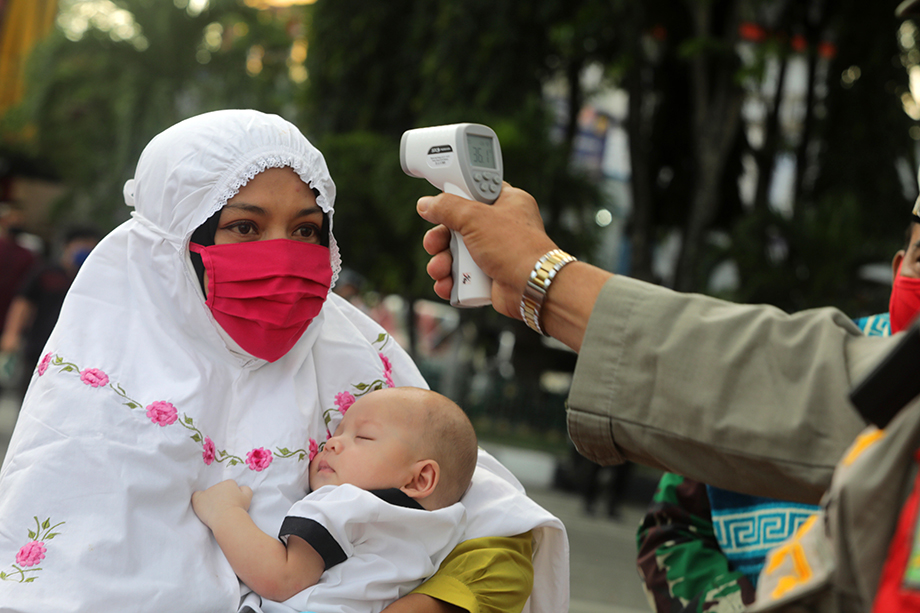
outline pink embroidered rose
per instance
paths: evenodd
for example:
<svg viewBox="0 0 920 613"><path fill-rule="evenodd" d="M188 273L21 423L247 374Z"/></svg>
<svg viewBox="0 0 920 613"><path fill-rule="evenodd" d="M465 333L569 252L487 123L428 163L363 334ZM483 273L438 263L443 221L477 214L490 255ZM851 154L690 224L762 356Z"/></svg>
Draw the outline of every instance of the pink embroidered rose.
<svg viewBox="0 0 920 613"><path fill-rule="evenodd" d="M101 387L107 385L109 381L108 376L101 370L94 368L89 368L80 372L80 378L82 382L95 388Z"/></svg>
<svg viewBox="0 0 920 613"><path fill-rule="evenodd" d="M42 542L32 541L23 546L16 555L16 562L23 567L30 567L40 563L45 556L46 548Z"/></svg>
<svg viewBox="0 0 920 613"><path fill-rule="evenodd" d="M311 438L310 437L308 446L309 452L309 461L313 462L312 461L318 453L319 450L317 441Z"/></svg>
<svg viewBox="0 0 920 613"><path fill-rule="evenodd" d="M381 353L378 354L383 363L384 367L384 377L387 387L391 388L395 386L394 382L392 378L392 365L389 359Z"/></svg>
<svg viewBox="0 0 920 613"><path fill-rule="evenodd" d="M335 395L335 403L340 413L345 414L348 409L354 403L356 399L351 393L347 392L342 392Z"/></svg>
<svg viewBox="0 0 920 613"><path fill-rule="evenodd" d="M177 410L171 403L163 401L157 401L147 406L146 411L146 415L150 418L152 422L162 427L173 424L177 419Z"/></svg>
<svg viewBox="0 0 920 613"><path fill-rule="evenodd" d="M45 354L38 365L38 375L41 376L47 371L47 369L51 362L52 357L52 353L48 352L50 353Z"/></svg>
<svg viewBox="0 0 920 613"><path fill-rule="evenodd" d="M211 465L215 459L216 455L216 448L213 442L209 437L205 437L203 444L203 450L202 454L203 460L206 465Z"/></svg>
<svg viewBox="0 0 920 613"><path fill-rule="evenodd" d="M273 459L272 453L268 450L264 448L256 448L247 453L246 462L250 469L259 472L267 468L271 463Z"/></svg>

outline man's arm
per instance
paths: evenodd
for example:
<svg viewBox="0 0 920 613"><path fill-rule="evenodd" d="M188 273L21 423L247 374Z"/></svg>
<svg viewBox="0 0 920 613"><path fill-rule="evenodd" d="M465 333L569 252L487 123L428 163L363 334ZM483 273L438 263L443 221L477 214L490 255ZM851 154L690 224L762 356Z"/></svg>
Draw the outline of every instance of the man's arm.
<svg viewBox="0 0 920 613"><path fill-rule="evenodd" d="M193 508L199 517L211 530L234 571L246 585L263 598L279 602L283 602L304 589L317 583L325 569L324 560L311 545L297 536L289 536L287 545L263 532L256 526L247 512L252 496L252 490L246 486L240 487L232 480L226 480L204 491L195 492L192 497Z"/></svg>
<svg viewBox="0 0 920 613"><path fill-rule="evenodd" d="M576 262L563 267L547 291L542 314L543 330L580 353L568 402L568 430L580 453L603 465L629 460L674 472L730 490L809 503L816 503L827 487L836 462L865 424L846 397L852 386L894 343L864 337L845 314L829 309L790 315L769 306L734 304L702 296L677 293ZM506 184L499 199L492 206L445 194L419 199L416 210L427 220L441 225L427 232L423 244L431 259L427 268L439 297L448 297L451 286L448 227L459 232L477 265L493 279L492 304L499 313L518 319L521 296L535 262L556 245L546 236L534 198Z"/></svg>

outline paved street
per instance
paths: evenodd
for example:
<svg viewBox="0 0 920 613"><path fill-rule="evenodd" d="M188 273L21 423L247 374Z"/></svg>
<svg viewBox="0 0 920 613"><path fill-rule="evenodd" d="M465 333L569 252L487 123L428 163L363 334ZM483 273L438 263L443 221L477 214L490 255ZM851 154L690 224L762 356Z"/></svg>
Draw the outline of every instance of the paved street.
<svg viewBox="0 0 920 613"><path fill-rule="evenodd" d="M650 610L644 597L634 565L635 547L635 529L642 515L643 507L639 500L631 500L623 509L622 519L616 522L608 520L601 515L591 518L583 513L581 499L576 495L551 489L551 478L554 462L547 454L485 444L486 448L519 477L533 499L562 520L567 527L571 551L571 586L572 600L569 613L646 613ZM18 403L7 396L0 398L0 457L4 456L18 412Z"/></svg>

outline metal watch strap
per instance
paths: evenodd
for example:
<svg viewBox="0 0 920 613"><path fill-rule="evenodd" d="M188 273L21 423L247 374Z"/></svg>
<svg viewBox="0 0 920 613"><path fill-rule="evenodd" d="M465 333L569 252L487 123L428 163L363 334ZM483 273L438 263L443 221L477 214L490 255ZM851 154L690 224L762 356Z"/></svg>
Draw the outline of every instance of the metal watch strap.
<svg viewBox="0 0 920 613"><path fill-rule="evenodd" d="M556 274L567 264L578 259L559 249L554 249L542 256L535 265L524 291L521 302L520 309L523 320L531 329L542 335L546 335L540 323L541 310L548 290Z"/></svg>

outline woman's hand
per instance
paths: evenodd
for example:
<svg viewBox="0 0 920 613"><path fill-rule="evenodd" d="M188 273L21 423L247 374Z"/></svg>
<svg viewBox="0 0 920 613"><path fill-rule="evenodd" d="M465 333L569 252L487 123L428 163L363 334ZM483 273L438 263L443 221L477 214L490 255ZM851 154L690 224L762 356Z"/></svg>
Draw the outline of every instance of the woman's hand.
<svg viewBox="0 0 920 613"><path fill-rule="evenodd" d="M225 480L203 491L193 492L191 501L193 509L203 523L213 530L214 526L227 511L239 508L247 512L254 492L247 486L239 486L234 480Z"/></svg>

